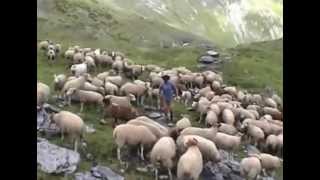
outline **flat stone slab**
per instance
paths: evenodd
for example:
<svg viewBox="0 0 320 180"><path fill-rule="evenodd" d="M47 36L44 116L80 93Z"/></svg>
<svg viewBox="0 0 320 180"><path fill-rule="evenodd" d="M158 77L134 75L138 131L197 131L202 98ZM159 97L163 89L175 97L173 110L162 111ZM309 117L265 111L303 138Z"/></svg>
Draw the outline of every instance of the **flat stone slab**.
<svg viewBox="0 0 320 180"><path fill-rule="evenodd" d="M75 180L125 180L123 179L125 178L111 170L109 167L101 166L94 166L96 167L92 167L90 172L84 172L76 173L75 176Z"/></svg>
<svg viewBox="0 0 320 180"><path fill-rule="evenodd" d="M47 173L57 173L55 174L64 173L73 173L77 168L77 166L80 162L80 154L74 151L52 144L45 139L41 138L37 138L37 163L40 167L41 170Z"/></svg>

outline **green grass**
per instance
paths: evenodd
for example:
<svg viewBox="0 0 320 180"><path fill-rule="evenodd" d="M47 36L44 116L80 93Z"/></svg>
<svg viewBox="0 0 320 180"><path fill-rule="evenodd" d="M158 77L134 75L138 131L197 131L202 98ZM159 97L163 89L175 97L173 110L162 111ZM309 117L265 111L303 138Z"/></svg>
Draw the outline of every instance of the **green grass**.
<svg viewBox="0 0 320 180"><path fill-rule="evenodd" d="M247 45L242 45L233 49L229 50L229 53L233 54L232 61L224 64L222 70L224 79L228 84L232 84L240 87L246 89L250 90L254 92L261 92L267 87L274 89L281 97L283 93L283 79L282 72L283 74L282 45L282 40L277 40L275 41L254 43Z"/></svg>
<svg viewBox="0 0 320 180"><path fill-rule="evenodd" d="M162 40L170 43L174 40L190 36L195 39L195 43L201 42L201 38L189 34L160 24L156 22L150 22L143 20L137 16L127 16L126 12L117 13L113 10L98 6L96 1L55 0L55 8L50 13L47 18L38 18L38 40L49 39L55 42L61 43L63 47L63 53L70 45L79 45L82 47L87 47L107 49L115 49L126 53L128 57L137 63L146 64L157 64L167 68L171 68L177 66L185 66L192 70L197 70L196 58L204 51L197 48L193 45L186 48L159 48L159 41ZM241 46L226 52L235 54L232 63L223 65L224 78L228 83L253 90L261 90L266 86L271 86L278 90L282 93L282 49L280 49L280 43L275 44L271 43L263 43L245 46ZM88 143L88 151L93 154L100 164L108 166L118 172L120 166L116 158L116 148L112 139L112 129L109 123L105 125L98 124L103 115L97 112L94 106L85 106L84 111L81 116L87 124L92 124L97 131L93 134L87 134L86 139ZM53 74L68 73L66 68L67 62L63 57L59 57L57 63L50 67L43 53L38 50L37 61L37 76L38 80L47 84L52 88ZM184 106L178 103L174 103L174 117L175 121L180 119L180 114L190 114L193 126L200 126L197 122L199 116L194 112L188 112ZM141 179L147 180L152 178L150 174L142 174L131 169L124 174L125 178L130 180ZM64 178L63 175L52 175L46 174L38 170L37 179L50 180L57 180L74 179L71 177ZM85 160L82 153L82 159L77 171L81 172L90 170L91 162ZM61 142L59 138L48 139L55 144L69 147L68 142ZM71 107L67 107L63 109L76 113L79 113L79 105L76 104ZM142 34L151 41L143 43L136 37ZM84 16L87 12L90 16ZM245 68L248 74L244 73ZM51 99L49 103L54 103Z"/></svg>

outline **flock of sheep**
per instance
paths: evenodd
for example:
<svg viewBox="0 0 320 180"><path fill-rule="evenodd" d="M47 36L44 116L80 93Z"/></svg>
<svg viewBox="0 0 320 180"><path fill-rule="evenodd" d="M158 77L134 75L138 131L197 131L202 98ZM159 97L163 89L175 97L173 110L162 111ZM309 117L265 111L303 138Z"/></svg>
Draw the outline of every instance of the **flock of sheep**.
<svg viewBox="0 0 320 180"><path fill-rule="evenodd" d="M248 179L254 179L265 173L274 175L275 170L281 166L282 162L283 132L282 99L276 94L268 95L252 94L232 86L225 86L221 74L212 71L198 72L192 72L184 67L167 69L154 65L136 65L121 52L108 52L100 49L82 48L78 46L68 47L63 56L69 65L71 75L60 74L54 76L54 90L69 106L73 102L81 102L80 114L86 104L96 104L97 109L104 117L109 116L114 118L113 127L113 136L117 149L117 158L121 163L121 149L125 146L139 146L138 154L141 160L149 159L155 169L155 177L158 178L158 168L166 168L170 179L172 179L172 170L176 169L177 179L198 179L203 168L203 164L209 161L216 163L223 160L219 149L229 152L229 158L233 159L233 153L244 144L253 144L263 153L251 154L241 160L240 167L241 175ZM170 76L170 80L178 90L179 95L175 100L184 103L186 107L199 113L199 122L206 128L192 127L189 116L183 116L174 127L167 127L143 115L140 110L145 104L146 98L154 108L159 109L159 87L163 82L161 77L166 74ZM77 143L84 133L84 123L81 117L71 112L65 111L50 115L51 122L56 124L61 130L62 140L65 132L74 138L74 147L77 152ZM48 60L54 63L61 50L61 46L48 41L39 42L40 49L46 53ZM37 86L37 109L41 109L43 104L48 101L50 94L49 86L38 81ZM147 74L147 79L143 81L138 79L143 75ZM102 69L110 69L101 73L97 71ZM122 125L117 121L122 120ZM93 72L98 75L93 76Z"/></svg>

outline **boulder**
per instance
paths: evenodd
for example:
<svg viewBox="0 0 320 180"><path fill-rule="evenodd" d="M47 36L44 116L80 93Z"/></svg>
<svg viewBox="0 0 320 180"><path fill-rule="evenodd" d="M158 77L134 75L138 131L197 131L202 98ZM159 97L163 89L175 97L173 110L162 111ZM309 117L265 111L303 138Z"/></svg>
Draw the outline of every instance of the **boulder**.
<svg viewBox="0 0 320 180"><path fill-rule="evenodd" d="M92 167L90 172L84 172L76 173L75 176L75 180L124 180L124 177L121 176L113 171L109 168L104 166L98 166L100 165Z"/></svg>
<svg viewBox="0 0 320 180"><path fill-rule="evenodd" d="M80 154L71 150L52 144L45 139L41 138L37 138L37 163L40 167L41 170L47 173L57 173L55 174L64 173L73 173L77 168L78 163L79 165L80 159Z"/></svg>

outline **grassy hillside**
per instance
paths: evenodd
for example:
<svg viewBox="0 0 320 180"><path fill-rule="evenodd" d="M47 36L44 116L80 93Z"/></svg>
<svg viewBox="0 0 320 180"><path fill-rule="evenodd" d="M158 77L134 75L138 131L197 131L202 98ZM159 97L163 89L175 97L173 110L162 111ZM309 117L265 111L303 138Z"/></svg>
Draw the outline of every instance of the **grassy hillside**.
<svg viewBox="0 0 320 180"><path fill-rule="evenodd" d="M137 15L128 14L124 11L118 11L114 8L107 8L107 6L99 6L95 0L43 0L38 18L38 40L48 39L62 44L63 50L72 45L79 45L83 47L87 47L107 49L114 49L125 52L129 58L137 63L148 64L157 64L164 67L185 66L193 70L197 70L196 59L203 50L197 47L203 43L211 43L200 37L156 22L152 22ZM231 63L224 64L222 69L224 73L224 79L232 84L255 90L260 90L266 86L271 86L278 90L282 95L282 41L271 42L240 46L234 49L228 50L225 52L233 54ZM91 124L97 129L96 133L87 135L88 150L97 159L100 164L108 166L119 172L120 166L116 158L116 148L111 137L112 131L110 125L102 125L98 123L102 117L100 113L97 113L95 107L90 106L85 108L81 116L87 124ZM52 86L53 74L67 73L66 66L67 62L61 57L58 58L58 62L53 66L49 66L47 60L42 52L38 51L37 62L37 76L38 80ZM125 174L126 179L134 180L139 178L146 180L153 179L151 174L142 174L138 173L133 169L129 169ZM38 180L57 180L74 179L69 176L65 178L61 175L48 175L38 170L37 177ZM178 43L187 39L193 42L190 47L161 48L160 43L170 47L174 41ZM91 166L91 162L86 160L83 153L81 161L78 171L87 171ZM178 119L180 114L187 113L184 106L175 103L175 119ZM48 139L54 143L63 146L69 146L68 143L62 143L59 138ZM79 106L75 105L65 109L76 113L79 112ZM196 125L196 114L191 114L194 125ZM282 180L282 170L280 170L278 176Z"/></svg>
<svg viewBox="0 0 320 180"><path fill-rule="evenodd" d="M230 84L236 85L249 90L257 92L261 92L267 87L272 89L279 93L282 97L283 91L283 40L279 40L241 45L228 51L232 56L232 61L224 63L222 70L224 79Z"/></svg>

